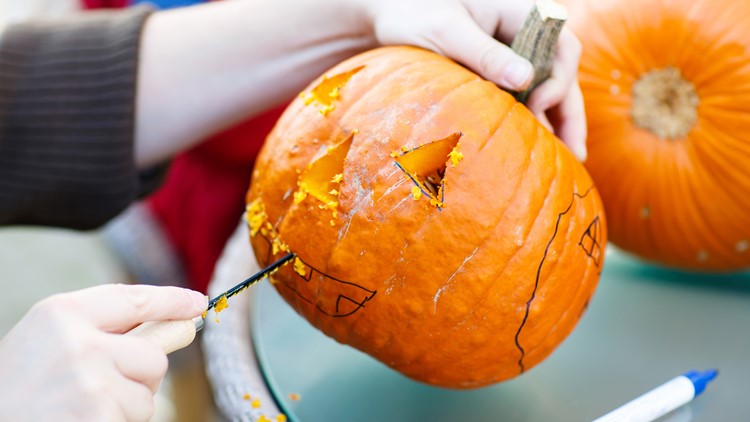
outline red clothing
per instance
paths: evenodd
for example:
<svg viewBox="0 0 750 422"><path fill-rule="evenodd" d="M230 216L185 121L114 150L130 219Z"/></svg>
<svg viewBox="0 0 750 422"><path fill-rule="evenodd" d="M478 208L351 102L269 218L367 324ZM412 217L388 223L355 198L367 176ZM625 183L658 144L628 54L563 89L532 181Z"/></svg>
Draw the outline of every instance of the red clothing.
<svg viewBox="0 0 750 422"><path fill-rule="evenodd" d="M270 111L213 137L208 141L187 152L176 157L171 165L164 183L147 201L149 207L169 238L185 269L189 282L188 287L205 292L215 265L228 239L236 227L245 208L245 194L248 188L254 160L267 135L283 110L283 106Z"/></svg>
<svg viewBox="0 0 750 422"><path fill-rule="evenodd" d="M120 8L124 7L128 4L128 0L82 0L83 7L87 9L112 8Z"/></svg>

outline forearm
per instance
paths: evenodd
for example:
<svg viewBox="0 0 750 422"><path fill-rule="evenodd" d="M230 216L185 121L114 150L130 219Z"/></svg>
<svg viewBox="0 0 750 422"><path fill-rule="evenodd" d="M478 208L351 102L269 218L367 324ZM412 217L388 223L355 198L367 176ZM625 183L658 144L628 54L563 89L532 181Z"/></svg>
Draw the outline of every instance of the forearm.
<svg viewBox="0 0 750 422"><path fill-rule="evenodd" d="M375 46L375 41L358 1L344 0L311 1L305 0L243 1L217 3L155 14L147 23L142 43L136 118L136 160L141 165L157 162L223 128L243 118L288 99L297 93L311 80L336 63L356 53Z"/></svg>

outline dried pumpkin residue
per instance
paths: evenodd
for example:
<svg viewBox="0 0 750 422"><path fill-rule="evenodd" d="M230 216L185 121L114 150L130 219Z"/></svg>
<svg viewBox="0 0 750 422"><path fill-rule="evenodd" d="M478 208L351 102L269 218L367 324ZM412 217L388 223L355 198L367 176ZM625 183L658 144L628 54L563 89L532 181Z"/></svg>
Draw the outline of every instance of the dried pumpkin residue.
<svg viewBox="0 0 750 422"><path fill-rule="evenodd" d="M303 277L305 277L307 273L306 272L306 267L304 263L297 257L295 257L293 267L294 271L299 275Z"/></svg>
<svg viewBox="0 0 750 422"><path fill-rule="evenodd" d="M290 248L286 243L282 241L278 232L274 226L269 222L269 218L266 212L265 207L259 197L246 206L246 220L249 227L252 238L259 233L271 242L272 252L275 255L282 252L290 252ZM295 195L296 202L296 194Z"/></svg>
<svg viewBox="0 0 750 422"><path fill-rule="evenodd" d="M266 213L264 204L258 199L247 205L246 210L246 219L250 230L251 236L255 236L260 230L263 226L268 220L268 217Z"/></svg>
<svg viewBox="0 0 750 422"><path fill-rule="evenodd" d="M460 142L458 142L448 155L451 163L452 167L455 167L463 160L464 156L462 152L460 150Z"/></svg>
<svg viewBox="0 0 750 422"><path fill-rule="evenodd" d="M418 200L422 197L422 193L421 189L417 186L413 186L411 192L414 199L414 200Z"/></svg>
<svg viewBox="0 0 750 422"><path fill-rule="evenodd" d="M335 101L339 99L341 95L341 90L354 75L364 68L364 66L360 66L349 71L337 74L330 77L324 76L321 82L316 85L310 92L300 94L305 106L315 102L320 105L319 112L324 116L326 116L335 109Z"/></svg>
<svg viewBox="0 0 750 422"><path fill-rule="evenodd" d="M228 304L227 297L223 294L218 300L214 306L215 317L215 321L218 323L219 321L218 314L222 311L228 308Z"/></svg>
<svg viewBox="0 0 750 422"><path fill-rule="evenodd" d="M294 203L298 204L302 202L307 196L307 193L305 189L301 185L300 190L294 193Z"/></svg>
<svg viewBox="0 0 750 422"><path fill-rule="evenodd" d="M391 153L390 155L395 158L395 163L414 184L411 191L412 197L418 201L423 195L428 197L430 205L440 209L444 208L445 180L447 167L457 167L464 157L460 149L461 145L459 141L463 135L461 132L455 132L444 138L420 145L413 148L402 147L402 153Z"/></svg>

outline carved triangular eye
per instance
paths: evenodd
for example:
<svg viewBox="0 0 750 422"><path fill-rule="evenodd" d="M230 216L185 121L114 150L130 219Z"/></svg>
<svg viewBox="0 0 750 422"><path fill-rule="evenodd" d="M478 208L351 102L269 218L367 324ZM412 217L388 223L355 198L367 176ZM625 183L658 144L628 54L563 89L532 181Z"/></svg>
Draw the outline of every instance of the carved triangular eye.
<svg viewBox="0 0 750 422"><path fill-rule="evenodd" d="M444 179L448 163L455 167L463 156L459 150L462 133L456 132L442 139L421 145L415 148L392 154L396 161L397 166L415 183L415 200L422 194L429 196L431 204L441 209L444 202Z"/></svg>
<svg viewBox="0 0 750 422"><path fill-rule="evenodd" d="M325 204L333 202L338 202L338 192L340 183L343 178L344 163L352 142L355 130L342 141L321 151L310 163L304 171L299 180L300 192L311 195ZM300 202L304 197L296 201Z"/></svg>
<svg viewBox="0 0 750 422"><path fill-rule="evenodd" d="M325 116L333 110L335 106L334 101L340 97L340 91L352 76L364 68L364 66L360 66L347 72L341 73L330 77L324 76L322 81L309 92L301 94L306 106L314 101L321 104L320 113Z"/></svg>

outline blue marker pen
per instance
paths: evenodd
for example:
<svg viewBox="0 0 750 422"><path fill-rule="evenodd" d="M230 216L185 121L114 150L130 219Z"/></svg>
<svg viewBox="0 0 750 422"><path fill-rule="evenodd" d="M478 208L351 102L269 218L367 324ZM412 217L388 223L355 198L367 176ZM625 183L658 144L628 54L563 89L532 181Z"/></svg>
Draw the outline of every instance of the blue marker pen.
<svg viewBox="0 0 750 422"><path fill-rule="evenodd" d="M707 384L718 375L718 370L709 370L704 372L690 371L669 381L662 385L595 420L594 422L647 422L652 421L689 402L703 392Z"/></svg>

